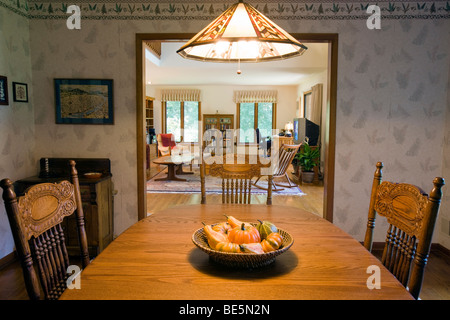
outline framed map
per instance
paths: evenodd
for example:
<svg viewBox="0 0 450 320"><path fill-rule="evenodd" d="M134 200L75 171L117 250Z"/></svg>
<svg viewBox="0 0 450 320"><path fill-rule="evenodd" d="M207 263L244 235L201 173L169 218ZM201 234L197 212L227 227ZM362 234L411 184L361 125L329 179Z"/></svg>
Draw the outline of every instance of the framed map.
<svg viewBox="0 0 450 320"><path fill-rule="evenodd" d="M114 124L113 113L113 80L91 79L54 79L55 87L56 119L56 124Z"/></svg>

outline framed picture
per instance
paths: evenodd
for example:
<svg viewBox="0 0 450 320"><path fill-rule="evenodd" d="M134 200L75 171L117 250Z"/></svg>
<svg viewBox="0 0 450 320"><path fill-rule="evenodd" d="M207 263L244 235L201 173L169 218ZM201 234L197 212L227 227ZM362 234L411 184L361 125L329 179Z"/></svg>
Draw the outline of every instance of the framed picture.
<svg viewBox="0 0 450 320"><path fill-rule="evenodd" d="M114 124L113 113L113 80L104 79L54 79L55 89L56 119L56 124Z"/></svg>
<svg viewBox="0 0 450 320"><path fill-rule="evenodd" d="M8 105L9 103L8 96L8 92L7 77L3 76L0 76L0 105Z"/></svg>
<svg viewBox="0 0 450 320"><path fill-rule="evenodd" d="M28 102L28 93L27 84L23 83L13 82L13 100L17 102Z"/></svg>

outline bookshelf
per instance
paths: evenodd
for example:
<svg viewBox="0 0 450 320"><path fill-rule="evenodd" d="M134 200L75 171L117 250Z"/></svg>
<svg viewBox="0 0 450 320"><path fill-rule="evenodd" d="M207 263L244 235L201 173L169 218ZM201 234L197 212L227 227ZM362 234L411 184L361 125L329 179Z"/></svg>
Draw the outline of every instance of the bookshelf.
<svg viewBox="0 0 450 320"><path fill-rule="evenodd" d="M146 125L146 131L147 135L149 131L148 129L150 128L154 128L154 109L153 104L154 98L150 97L146 97L145 113Z"/></svg>
<svg viewBox="0 0 450 320"><path fill-rule="evenodd" d="M226 134L226 130L230 129L234 129L234 115L232 114L203 114L203 133L210 129L216 129L221 131L224 139L223 147L224 146L225 148L227 139Z"/></svg>

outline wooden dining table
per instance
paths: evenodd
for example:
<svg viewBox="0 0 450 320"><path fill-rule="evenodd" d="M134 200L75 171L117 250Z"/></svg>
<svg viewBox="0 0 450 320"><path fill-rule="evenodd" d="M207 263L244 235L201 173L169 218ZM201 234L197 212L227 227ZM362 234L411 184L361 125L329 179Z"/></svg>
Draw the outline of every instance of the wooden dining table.
<svg viewBox="0 0 450 320"><path fill-rule="evenodd" d="M382 264L355 239L330 222L312 213L294 207L271 205L204 204L196 205L177 206L160 211L134 224L120 235L80 273L79 289L67 289L60 298L64 300L126 299L139 300L335 300L359 300L370 299L409 300L413 297ZM268 266L254 269L238 269L222 266L211 260L208 255L193 243L192 236L195 231L203 226L202 222L209 224L225 221L225 214L246 222L269 221L290 234L294 240L293 245ZM378 279L380 288L373 288L371 279Z"/></svg>

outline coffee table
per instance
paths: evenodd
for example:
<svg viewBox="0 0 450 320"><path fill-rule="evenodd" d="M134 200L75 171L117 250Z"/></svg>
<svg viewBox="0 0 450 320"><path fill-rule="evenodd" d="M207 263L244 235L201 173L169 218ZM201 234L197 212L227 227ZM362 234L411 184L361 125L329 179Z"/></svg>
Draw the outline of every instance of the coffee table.
<svg viewBox="0 0 450 320"><path fill-rule="evenodd" d="M155 179L155 181L171 181L169 180L178 181L186 181L186 179L180 178L177 175L193 174L193 172L184 172L182 168L183 164L190 163L194 158L194 156L190 154L188 155L182 154L184 155L176 155L166 156L160 157L154 160L153 159L153 163L161 165L166 165L168 168L168 172L166 177L162 178Z"/></svg>

